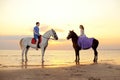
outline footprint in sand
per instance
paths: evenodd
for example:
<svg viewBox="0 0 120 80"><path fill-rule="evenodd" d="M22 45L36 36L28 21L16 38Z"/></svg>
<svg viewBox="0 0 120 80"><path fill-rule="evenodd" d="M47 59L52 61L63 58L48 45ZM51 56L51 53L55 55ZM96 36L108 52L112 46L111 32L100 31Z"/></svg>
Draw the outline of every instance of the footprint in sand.
<svg viewBox="0 0 120 80"><path fill-rule="evenodd" d="M8 66L2 66L0 67L7 68L8 68Z"/></svg>
<svg viewBox="0 0 120 80"><path fill-rule="evenodd" d="M0 64L0 67L2 67L2 64Z"/></svg>
<svg viewBox="0 0 120 80"><path fill-rule="evenodd" d="M50 76L50 74L43 74L46 76Z"/></svg>
<svg viewBox="0 0 120 80"><path fill-rule="evenodd" d="M82 76L82 74L77 74L79 73L75 74L71 74L71 76Z"/></svg>
<svg viewBox="0 0 120 80"><path fill-rule="evenodd" d="M120 68L116 68L116 70L120 70Z"/></svg>
<svg viewBox="0 0 120 80"><path fill-rule="evenodd" d="M108 66L107 68L112 69L113 67L112 66Z"/></svg>
<svg viewBox="0 0 120 80"><path fill-rule="evenodd" d="M80 72L87 72L82 70L81 70Z"/></svg>
<svg viewBox="0 0 120 80"><path fill-rule="evenodd" d="M87 79L89 80L102 80L99 78L90 77L90 78Z"/></svg>

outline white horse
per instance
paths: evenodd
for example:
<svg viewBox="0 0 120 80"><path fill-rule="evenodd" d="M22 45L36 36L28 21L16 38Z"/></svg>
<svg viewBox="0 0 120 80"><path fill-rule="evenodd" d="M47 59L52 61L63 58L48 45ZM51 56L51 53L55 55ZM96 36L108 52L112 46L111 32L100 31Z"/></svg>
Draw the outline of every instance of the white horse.
<svg viewBox="0 0 120 80"><path fill-rule="evenodd" d="M44 62L44 55L46 48L48 45L48 40L49 40L51 36L56 40L58 40L58 37L55 31L55 30L52 29L48 31L41 37L42 39L40 40L42 40L40 44L39 42L40 49L41 47L42 57L42 62ZM20 46L22 50L22 62L24 62L24 53L25 55L25 60L28 61L27 57L27 53L30 47L36 49L36 44L32 44L31 42L32 38L30 37L25 37L27 38L22 38L20 41Z"/></svg>

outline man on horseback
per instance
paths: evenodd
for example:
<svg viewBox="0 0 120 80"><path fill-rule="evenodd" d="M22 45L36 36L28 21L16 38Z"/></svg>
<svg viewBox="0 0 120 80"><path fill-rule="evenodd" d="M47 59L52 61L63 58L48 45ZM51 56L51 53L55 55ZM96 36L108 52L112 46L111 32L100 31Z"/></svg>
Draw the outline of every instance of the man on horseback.
<svg viewBox="0 0 120 80"><path fill-rule="evenodd" d="M33 31L34 35L34 37L36 40L36 50L38 50L38 43L40 34L39 33L39 29L40 23L38 22L36 22L36 26L35 26Z"/></svg>

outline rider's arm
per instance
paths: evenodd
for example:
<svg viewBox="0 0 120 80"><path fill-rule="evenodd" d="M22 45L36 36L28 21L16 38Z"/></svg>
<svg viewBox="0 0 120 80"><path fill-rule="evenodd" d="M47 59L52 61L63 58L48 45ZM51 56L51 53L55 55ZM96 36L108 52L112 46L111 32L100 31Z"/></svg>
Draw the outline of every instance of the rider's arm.
<svg viewBox="0 0 120 80"><path fill-rule="evenodd" d="M37 33L34 29L34 34L39 35L39 33Z"/></svg>
<svg viewBox="0 0 120 80"><path fill-rule="evenodd" d="M39 31L38 33L37 28L34 28L34 34L35 34L39 36Z"/></svg>

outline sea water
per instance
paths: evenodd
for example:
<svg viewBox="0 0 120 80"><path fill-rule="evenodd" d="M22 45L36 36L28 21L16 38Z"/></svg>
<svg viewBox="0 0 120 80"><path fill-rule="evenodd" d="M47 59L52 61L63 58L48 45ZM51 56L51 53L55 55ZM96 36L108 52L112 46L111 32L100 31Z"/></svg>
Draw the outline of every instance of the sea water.
<svg viewBox="0 0 120 80"><path fill-rule="evenodd" d="M29 50L28 55L28 62L24 63L23 61L22 63L21 56L21 50L0 50L0 68L9 68L9 67L13 68L17 67L18 68L23 68L25 66L29 68L36 67L63 67L76 65L75 60L75 54L74 50L46 50L44 57L45 62L43 63L45 64L41 63L41 50L35 51L37 50ZM120 63L120 50L98 50L98 63L105 63L119 65ZM81 50L80 53L80 63L81 65L86 64L91 64L93 63L94 53L92 49L88 50Z"/></svg>

